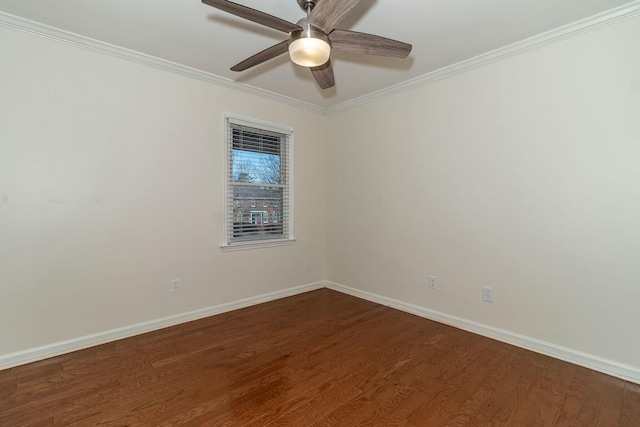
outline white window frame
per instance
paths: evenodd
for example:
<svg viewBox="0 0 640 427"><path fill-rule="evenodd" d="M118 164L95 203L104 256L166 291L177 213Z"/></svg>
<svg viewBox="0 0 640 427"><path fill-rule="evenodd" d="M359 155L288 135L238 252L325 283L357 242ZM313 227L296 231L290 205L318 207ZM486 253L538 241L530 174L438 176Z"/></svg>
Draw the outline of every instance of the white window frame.
<svg viewBox="0 0 640 427"><path fill-rule="evenodd" d="M224 112L223 117L223 157L223 230L222 234L223 240L221 247L223 251L230 251L252 249L293 244L294 240L294 202L293 198L294 192L293 168L294 158L294 136L293 127L248 117L232 113ZM230 192L230 161L233 145L230 137L232 124L250 127L283 134L287 136L287 160L286 165L287 169L288 191L288 212L282 215L288 219L283 238L243 241L232 241L229 231L230 227L228 222L232 213L228 211L233 208L233 196Z"/></svg>

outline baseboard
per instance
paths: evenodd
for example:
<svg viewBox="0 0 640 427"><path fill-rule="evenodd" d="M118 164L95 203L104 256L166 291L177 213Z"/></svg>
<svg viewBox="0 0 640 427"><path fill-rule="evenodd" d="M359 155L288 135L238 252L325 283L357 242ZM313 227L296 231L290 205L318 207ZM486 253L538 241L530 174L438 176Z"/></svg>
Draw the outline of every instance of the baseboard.
<svg viewBox="0 0 640 427"><path fill-rule="evenodd" d="M214 306L124 327L51 344L5 355L0 355L0 370L6 369L75 351L152 331L207 317L298 294L326 287L324 282L316 282L308 284Z"/></svg>
<svg viewBox="0 0 640 427"><path fill-rule="evenodd" d="M0 370L6 369L125 338L234 310L326 287L333 290L377 303L484 336L591 369L629 381L640 384L640 367L624 364L569 348L447 314L376 294L335 283L321 281L210 307L107 331L0 356Z"/></svg>
<svg viewBox="0 0 640 427"><path fill-rule="evenodd" d="M586 353L505 330L489 326L465 319L429 309L394 299L331 282L326 282L326 287L330 289L390 307L471 332L542 354L626 380L640 384L640 367L625 364Z"/></svg>

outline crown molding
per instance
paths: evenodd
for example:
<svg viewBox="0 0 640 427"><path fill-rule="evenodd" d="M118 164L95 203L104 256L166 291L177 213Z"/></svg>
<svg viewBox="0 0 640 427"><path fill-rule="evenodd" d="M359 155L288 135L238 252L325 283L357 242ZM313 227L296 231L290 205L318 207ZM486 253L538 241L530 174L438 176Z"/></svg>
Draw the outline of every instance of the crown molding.
<svg viewBox="0 0 640 427"><path fill-rule="evenodd" d="M460 74L540 48L610 25L620 21L640 15L640 1L635 1L628 4L540 34L506 46L485 53L439 69L378 91L373 92L333 106L326 109L325 114L334 114L366 104L405 91L429 84L447 78Z"/></svg>
<svg viewBox="0 0 640 427"><path fill-rule="evenodd" d="M334 114L412 89L463 73L537 49L640 15L640 0L636 0L628 4L540 34L512 44L433 71L403 82L350 100L327 108L285 96L247 84L238 82L200 70L86 37L6 13L0 11L0 25L9 28L87 49L96 52L185 76L220 86L284 103L305 110L327 115Z"/></svg>
<svg viewBox="0 0 640 427"><path fill-rule="evenodd" d="M52 40L72 45L103 54L152 67L161 70L178 74L220 86L285 103L298 108L322 114L326 112L325 108L243 83L239 83L227 78L149 55L125 48L100 41L6 13L0 11L0 26L13 29Z"/></svg>

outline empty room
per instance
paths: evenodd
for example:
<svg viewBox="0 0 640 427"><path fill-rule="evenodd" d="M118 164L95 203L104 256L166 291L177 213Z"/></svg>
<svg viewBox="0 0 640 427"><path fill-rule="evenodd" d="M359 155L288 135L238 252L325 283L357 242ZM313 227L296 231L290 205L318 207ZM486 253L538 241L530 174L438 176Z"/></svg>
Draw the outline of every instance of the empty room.
<svg viewBox="0 0 640 427"><path fill-rule="evenodd" d="M434 426L640 426L640 0L489 0L485 1L295 0L136 0L0 0L0 426Z"/></svg>

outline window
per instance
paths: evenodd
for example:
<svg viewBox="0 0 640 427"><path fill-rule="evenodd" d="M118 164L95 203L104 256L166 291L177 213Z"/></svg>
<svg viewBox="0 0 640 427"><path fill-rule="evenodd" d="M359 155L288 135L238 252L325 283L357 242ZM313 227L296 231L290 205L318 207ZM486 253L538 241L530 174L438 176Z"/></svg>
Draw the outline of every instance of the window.
<svg viewBox="0 0 640 427"><path fill-rule="evenodd" d="M292 154L292 128L233 115L225 114L225 122L226 154L225 158L226 172L225 219L223 249L238 249L287 244L293 242L292 202L291 164ZM234 201L249 200L252 208L260 204L263 208L268 206L268 201L272 201L273 207L266 210L260 210L241 207L242 203L234 203ZM269 221L270 212L272 221Z"/></svg>

